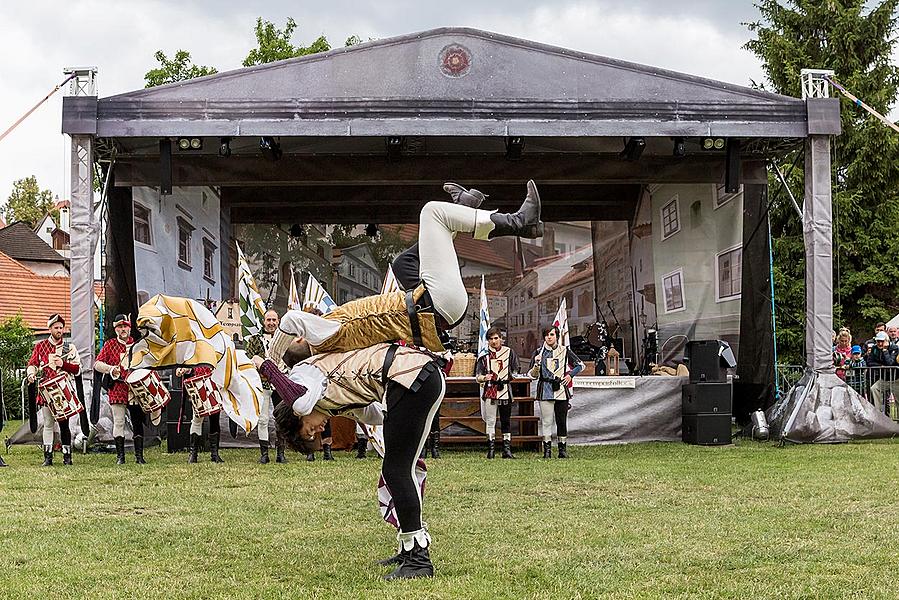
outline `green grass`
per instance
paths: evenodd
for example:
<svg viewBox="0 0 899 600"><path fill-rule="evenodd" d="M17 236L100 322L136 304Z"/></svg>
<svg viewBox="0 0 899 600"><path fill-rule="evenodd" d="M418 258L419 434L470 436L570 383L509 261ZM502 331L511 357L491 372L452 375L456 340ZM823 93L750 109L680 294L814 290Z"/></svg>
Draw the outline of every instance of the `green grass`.
<svg viewBox="0 0 899 600"><path fill-rule="evenodd" d="M569 461L538 459L536 454L520 451L516 461L485 461L480 453L448 451L443 459L431 460L424 516L432 534L436 579L385 584L379 578L386 571L372 564L395 551L394 531L379 519L374 493L380 460L358 461L341 451L334 462L257 465L254 451L224 451L225 465L186 465L186 457L150 449L146 466L115 467L113 455L75 455L75 467L41 469L38 449L17 447L6 459L13 466L0 471L0 598L548 598L899 598L899 442L784 447L745 442L733 447L703 448L674 444L647 444L573 449Z"/></svg>

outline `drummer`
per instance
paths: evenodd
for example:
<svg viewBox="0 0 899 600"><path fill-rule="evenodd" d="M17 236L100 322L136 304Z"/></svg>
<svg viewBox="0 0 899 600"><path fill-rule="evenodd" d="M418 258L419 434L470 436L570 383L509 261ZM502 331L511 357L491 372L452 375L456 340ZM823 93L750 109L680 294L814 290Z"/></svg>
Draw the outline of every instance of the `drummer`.
<svg viewBox="0 0 899 600"><path fill-rule="evenodd" d="M28 384L34 384L39 373L42 379L47 379L66 372L70 390L73 377L81 374L81 361L77 349L71 344L63 343L66 322L60 314L53 314L48 318L47 325L50 337L36 344L26 370ZM52 466L54 435L56 419L40 393L35 401L41 408L43 423L42 437L44 453L44 461L42 466ZM59 424L64 465L72 465L71 434L68 418L64 418Z"/></svg>
<svg viewBox="0 0 899 600"><path fill-rule="evenodd" d="M220 403L203 407L203 400L190 390L185 387L182 380L182 388L190 397L193 407L193 417L191 421L188 463L198 463L199 442L202 434L203 421L208 415L209 419L209 433L208 437L211 461L215 463L223 463L224 461L219 454L220 432L220 415L222 408ZM207 366L197 366L192 368L179 367L175 371L176 377L190 378L211 377L212 369Z"/></svg>
<svg viewBox="0 0 899 600"><path fill-rule="evenodd" d="M140 406L135 403L130 403L129 385L125 381L129 373L127 368L129 350L134 341L131 336L131 315L117 314L113 322L115 337L106 341L96 359L95 370L108 376L112 381L112 386L108 390L108 398L113 416L113 435L117 452L116 465L125 464L125 418L126 408L130 415L132 424L135 462L139 464L145 464L144 453L144 413Z"/></svg>

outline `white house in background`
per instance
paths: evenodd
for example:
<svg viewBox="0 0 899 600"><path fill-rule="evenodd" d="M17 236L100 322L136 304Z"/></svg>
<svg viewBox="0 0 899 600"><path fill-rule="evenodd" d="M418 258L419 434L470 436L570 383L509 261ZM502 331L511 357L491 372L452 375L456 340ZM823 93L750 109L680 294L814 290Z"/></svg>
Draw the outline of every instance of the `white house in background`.
<svg viewBox="0 0 899 600"><path fill-rule="evenodd" d="M333 250L332 264L337 273L336 284L336 295L333 299L339 304L343 304L348 301L367 296L380 293L382 282L382 274L380 273L370 247L366 242L345 248Z"/></svg>
<svg viewBox="0 0 899 600"><path fill-rule="evenodd" d="M161 195L157 188L135 187L133 191L133 226L135 253L135 268L139 304L158 293L195 299L221 300L221 279L220 200L213 188L205 187L174 188L172 195Z"/></svg>

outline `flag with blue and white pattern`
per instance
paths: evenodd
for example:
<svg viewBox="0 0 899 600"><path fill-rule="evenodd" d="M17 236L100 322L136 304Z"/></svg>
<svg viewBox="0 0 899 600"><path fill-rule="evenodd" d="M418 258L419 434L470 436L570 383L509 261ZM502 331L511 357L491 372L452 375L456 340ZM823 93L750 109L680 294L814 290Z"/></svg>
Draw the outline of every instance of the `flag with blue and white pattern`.
<svg viewBox="0 0 899 600"><path fill-rule="evenodd" d="M480 292L479 331L478 350L477 354L478 358L488 353L488 345L486 333L490 326L490 319L484 277L482 274L481 288Z"/></svg>
<svg viewBox="0 0 899 600"><path fill-rule="evenodd" d="M313 275L309 273L304 295L303 308L314 308L320 311L324 315L332 311L337 305Z"/></svg>

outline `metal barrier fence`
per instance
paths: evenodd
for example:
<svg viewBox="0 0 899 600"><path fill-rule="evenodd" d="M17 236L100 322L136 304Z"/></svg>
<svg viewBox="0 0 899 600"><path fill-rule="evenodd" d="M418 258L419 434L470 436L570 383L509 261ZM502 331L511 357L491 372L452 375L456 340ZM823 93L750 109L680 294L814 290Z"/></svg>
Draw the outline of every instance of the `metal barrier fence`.
<svg viewBox="0 0 899 600"><path fill-rule="evenodd" d="M866 366L837 369L837 374L850 386L864 398L873 404L880 411L888 415L895 421L899 421L899 366L890 367ZM804 367L797 365L776 365L776 376L779 390L781 394L786 394L792 386L796 384L805 371Z"/></svg>

